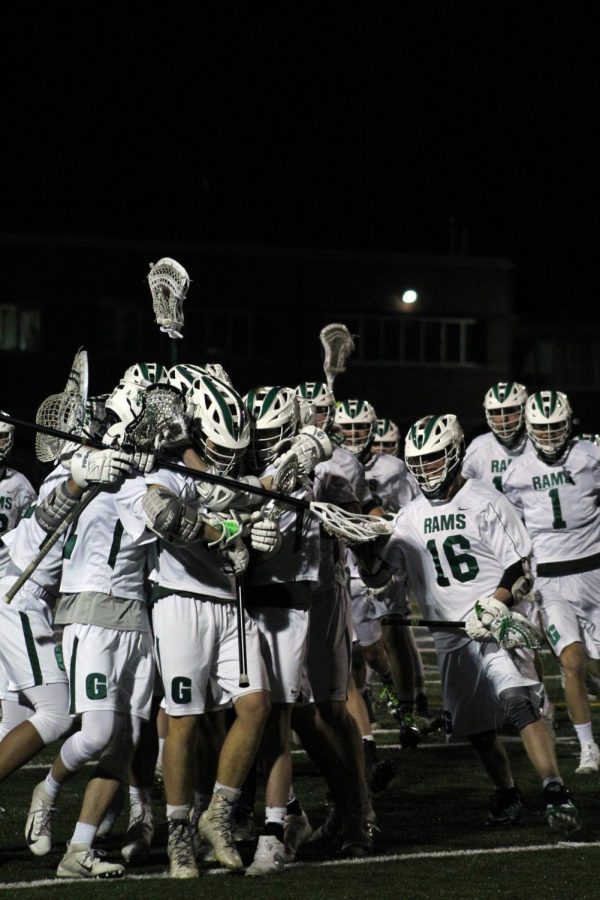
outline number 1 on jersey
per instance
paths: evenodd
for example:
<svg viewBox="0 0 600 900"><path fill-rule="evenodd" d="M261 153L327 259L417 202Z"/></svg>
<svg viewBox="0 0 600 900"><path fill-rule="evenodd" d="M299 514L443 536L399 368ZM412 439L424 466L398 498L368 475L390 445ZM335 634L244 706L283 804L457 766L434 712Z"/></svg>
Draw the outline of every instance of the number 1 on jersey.
<svg viewBox="0 0 600 900"><path fill-rule="evenodd" d="M562 511L560 501L558 488L549 489L548 494L551 500L553 517L553 529L560 529L567 527L566 523L562 517Z"/></svg>

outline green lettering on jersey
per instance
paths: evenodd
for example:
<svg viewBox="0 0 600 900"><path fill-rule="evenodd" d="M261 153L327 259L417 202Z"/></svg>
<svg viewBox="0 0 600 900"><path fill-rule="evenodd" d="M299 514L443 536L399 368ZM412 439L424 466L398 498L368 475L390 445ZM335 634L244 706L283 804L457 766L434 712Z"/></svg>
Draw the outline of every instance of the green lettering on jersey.
<svg viewBox="0 0 600 900"><path fill-rule="evenodd" d="M535 491L546 490L556 486L573 483L571 477L565 471L546 473L540 476L532 476L532 485Z"/></svg>
<svg viewBox="0 0 600 900"><path fill-rule="evenodd" d="M456 530L464 530L466 526L466 517L460 513L450 513L424 519L424 534L429 534L442 531Z"/></svg>
<svg viewBox="0 0 600 900"><path fill-rule="evenodd" d="M507 469L511 461L512 460L491 460L491 473L504 473Z"/></svg>
<svg viewBox="0 0 600 900"><path fill-rule="evenodd" d="M12 508L12 498L5 496L0 496L0 509L4 509L9 510Z"/></svg>

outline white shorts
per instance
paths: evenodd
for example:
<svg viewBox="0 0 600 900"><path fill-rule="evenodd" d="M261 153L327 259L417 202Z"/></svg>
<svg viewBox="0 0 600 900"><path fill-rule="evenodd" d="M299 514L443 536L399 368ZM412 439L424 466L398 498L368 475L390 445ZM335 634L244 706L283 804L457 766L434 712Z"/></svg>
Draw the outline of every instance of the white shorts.
<svg viewBox="0 0 600 900"><path fill-rule="evenodd" d="M350 595L347 586L336 580L331 584L314 586L310 613L309 636L306 672L302 680L302 694L304 700L316 703L347 700L347 689L351 671L352 649L352 619Z"/></svg>
<svg viewBox="0 0 600 900"><path fill-rule="evenodd" d="M69 713L73 715L101 709L115 711L148 720L150 715L154 678L154 662L151 633L147 632L123 631L93 625L71 624L64 627L62 644L66 668L69 674L70 706Z"/></svg>
<svg viewBox="0 0 600 900"><path fill-rule="evenodd" d="M153 607L153 619L156 653L165 692L165 702L167 713L172 716L199 715L235 700L246 694L269 689L268 677L261 654L259 632L256 624L246 613L245 624L249 687L239 687L239 658L236 608L234 604L213 602L210 598L183 597L173 594L158 600Z"/></svg>
<svg viewBox="0 0 600 900"><path fill-rule="evenodd" d="M355 639L362 646L368 646L377 642L382 636L381 624L372 614L373 610L371 597L369 596L367 588L361 579L353 578L350 581L350 588L352 607L352 619Z"/></svg>
<svg viewBox="0 0 600 900"><path fill-rule="evenodd" d="M386 589L371 598L370 607L370 615L374 618L380 619L383 617L391 614L400 616L403 618L411 618L410 606L406 588L406 573L399 574L397 573L392 578Z"/></svg>
<svg viewBox="0 0 600 900"><path fill-rule="evenodd" d="M60 647L56 642L51 624L51 611L42 598L48 595L43 589L30 582L19 591L13 603L9 605L0 600L0 661L4 666L7 678L7 690L13 692L44 684L67 683Z"/></svg>
<svg viewBox="0 0 600 900"><path fill-rule="evenodd" d="M497 730L504 722L505 710L499 695L509 688L527 687L534 688L541 705L543 690L535 672L533 652L523 650L507 652L494 642L481 643L470 641L457 649L449 651L438 650L438 655L443 693L444 716L448 733L463 737L490 730Z"/></svg>
<svg viewBox="0 0 600 900"><path fill-rule="evenodd" d="M543 626L549 643L555 654L559 656L566 647L575 642L581 642L587 655L592 659L600 659L600 576L597 570L589 572L549 578L537 577L535 583L535 595Z"/></svg>
<svg viewBox="0 0 600 900"><path fill-rule="evenodd" d="M272 702L290 704L298 700L300 694L301 676L307 658L309 625L309 610L289 609L277 607L252 607L248 612L257 625L260 633L260 646L269 681Z"/></svg>

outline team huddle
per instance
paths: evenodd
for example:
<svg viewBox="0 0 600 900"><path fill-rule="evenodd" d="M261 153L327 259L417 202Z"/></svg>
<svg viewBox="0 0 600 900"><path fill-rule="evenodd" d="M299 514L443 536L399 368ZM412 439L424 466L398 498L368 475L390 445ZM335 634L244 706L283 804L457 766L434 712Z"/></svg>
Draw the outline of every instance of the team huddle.
<svg viewBox="0 0 600 900"><path fill-rule="evenodd" d="M0 576L2 635L0 643L0 780L7 778L51 742L65 739L44 780L35 787L24 827L26 844L37 857L50 853L58 796L78 770L95 760L74 830L56 873L63 878L120 877L128 866L147 860L155 835L155 776L159 770L165 790L169 876L194 879L205 861L242 871L239 841L257 838L248 876L280 874L307 842L319 842L350 858L370 854L377 829L376 799L396 775L393 763L378 757L367 704L369 674L376 673L405 747L416 744L432 724L419 652L407 621L413 601L430 625L441 675L445 731L470 740L496 790L484 821L489 827L511 825L523 815L523 801L498 731L507 723L517 730L542 787L547 825L554 830L577 831L580 817L558 768L539 649L546 641L561 663L567 708L582 749L577 775L599 772L600 751L593 738L586 679L600 657L600 515L600 448L592 441L571 438L572 415L567 396L548 389L531 395L518 383L497 383L487 393L483 404L490 431L466 445L455 415L427 415L408 429L402 461L398 428L363 399L336 400L326 382L303 382L295 387L259 386L241 396L221 366L138 364L129 367L111 394L85 398L82 420L62 436L37 436L51 469L37 491L8 462L15 426L0 421ZM313 829L294 790L291 745L293 731L325 780L330 802L322 825ZM129 798L129 824L118 862L106 861L93 847L115 819L124 784ZM255 829L256 778L264 778L264 824Z"/></svg>

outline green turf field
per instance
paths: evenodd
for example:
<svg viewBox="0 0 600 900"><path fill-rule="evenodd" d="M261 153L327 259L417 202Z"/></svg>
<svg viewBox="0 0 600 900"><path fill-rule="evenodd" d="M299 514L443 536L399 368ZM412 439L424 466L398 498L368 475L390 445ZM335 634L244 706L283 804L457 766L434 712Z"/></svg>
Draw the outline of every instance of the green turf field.
<svg viewBox="0 0 600 900"><path fill-rule="evenodd" d="M288 868L282 876L269 879L252 879L208 868L198 881L175 881L165 878L167 862L164 846L164 827L159 829L149 865L131 869L122 881L58 882L53 875L74 825L87 776L84 770L61 795L54 829L56 848L42 860L32 856L24 843L23 828L33 786L43 777L54 752L47 751L1 786L0 803L6 810L1 819L0 896L14 897L123 898L249 897L322 898L468 898L474 900L493 898L598 898L600 894L595 878L600 857L599 777L573 776L578 760L578 748L565 711L555 662L545 653L549 693L557 702L557 750L562 772L575 797L585 827L574 836L564 837L548 831L543 819L539 785L516 738L505 737L518 783L525 796L526 815L519 827L493 832L481 826L492 789L469 747L458 744L447 744L443 734L432 735L415 750L400 750L393 720L379 709L380 730L375 733L382 754L394 760L399 773L386 792L374 796L380 829L373 859L351 862L342 860L326 847L307 846L300 852L297 864ZM295 789L314 827L324 816L325 792L322 782L303 753L295 753ZM104 846L109 856L117 859L121 839L128 822L124 812ZM433 652L425 650L429 694L435 703L440 694ZM241 846L246 863L252 859L253 845ZM162 804L156 803L157 814L163 823ZM600 733L600 716L594 711Z"/></svg>

